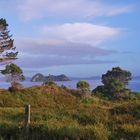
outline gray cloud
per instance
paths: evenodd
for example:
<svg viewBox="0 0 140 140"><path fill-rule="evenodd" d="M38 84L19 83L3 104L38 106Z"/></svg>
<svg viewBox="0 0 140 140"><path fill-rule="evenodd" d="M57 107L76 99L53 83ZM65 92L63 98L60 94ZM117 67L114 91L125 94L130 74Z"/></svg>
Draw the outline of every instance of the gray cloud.
<svg viewBox="0 0 140 140"><path fill-rule="evenodd" d="M33 42L24 41L21 43L19 42L20 45L17 46L19 46L18 48L22 56L22 51L24 54L37 55L35 56L42 55L59 56L67 56L65 57L72 56L77 56L75 57L83 56L85 55L94 57L99 56L108 55L114 53L116 53L116 51L112 50L106 50L98 47L94 47L90 45L86 44L74 43L68 42L64 42L61 44L57 44L53 45L49 43L39 44L37 41Z"/></svg>
<svg viewBox="0 0 140 140"><path fill-rule="evenodd" d="M34 56L30 55L32 56L28 56L22 57L15 62L24 68L37 68L35 69L42 68L51 67L51 66L72 65L89 64L101 64L116 63L116 61L103 60L93 59L95 58L86 59L82 57L76 57L70 56L72 57L58 56L54 57L48 56L39 56L41 57Z"/></svg>
<svg viewBox="0 0 140 140"><path fill-rule="evenodd" d="M43 43L43 41L40 42L36 40L32 41L30 39L28 40L23 40L18 42L17 44L20 44L18 48L20 53L19 54L19 58L17 61L17 63L21 65L22 67L31 68L31 67L38 68L48 67L53 66L68 65L87 64L99 64L110 63L114 63L114 61L102 60L101 61L98 57L109 55L113 53L116 53L116 51L112 50L108 50L97 47L89 46L91 45L77 43L65 42L61 41L56 43L52 41L47 41Z"/></svg>

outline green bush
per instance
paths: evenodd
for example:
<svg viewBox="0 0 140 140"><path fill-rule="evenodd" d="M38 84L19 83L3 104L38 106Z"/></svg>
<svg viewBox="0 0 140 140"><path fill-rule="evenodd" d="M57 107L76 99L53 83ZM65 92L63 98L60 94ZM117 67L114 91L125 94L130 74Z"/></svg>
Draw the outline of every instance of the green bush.
<svg viewBox="0 0 140 140"><path fill-rule="evenodd" d="M53 81L47 81L42 84L44 85L54 86L53 85L55 86L58 85Z"/></svg>

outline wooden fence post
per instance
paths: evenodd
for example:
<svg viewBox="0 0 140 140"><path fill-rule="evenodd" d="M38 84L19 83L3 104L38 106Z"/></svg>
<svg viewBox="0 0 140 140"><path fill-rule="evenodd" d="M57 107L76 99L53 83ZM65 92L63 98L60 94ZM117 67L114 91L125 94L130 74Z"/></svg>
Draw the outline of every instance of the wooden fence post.
<svg viewBox="0 0 140 140"><path fill-rule="evenodd" d="M30 104L26 105L25 106L25 123L24 127L26 132L28 133L29 132L30 120Z"/></svg>

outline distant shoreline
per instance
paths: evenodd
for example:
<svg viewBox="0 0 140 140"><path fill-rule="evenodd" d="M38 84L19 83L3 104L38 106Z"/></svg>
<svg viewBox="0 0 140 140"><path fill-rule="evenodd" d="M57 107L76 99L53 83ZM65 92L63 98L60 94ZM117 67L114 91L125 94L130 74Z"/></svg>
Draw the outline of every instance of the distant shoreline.
<svg viewBox="0 0 140 140"><path fill-rule="evenodd" d="M97 86L102 84L101 81L101 79L100 78L96 79L89 79L89 80L82 78L84 79L73 79L72 81L72 79L69 81L56 81L56 82L59 86L63 85L71 89L76 89L76 83L80 80L87 80L85 81L89 82L91 90L92 90L97 87ZM138 92L140 92L140 79L136 79L138 78L131 80L128 87L129 88L133 91ZM27 87L42 85L43 82L32 82L28 79L20 83L26 88ZM6 82L2 80L0 80L1 84L0 83L0 88L2 88L7 89L10 85L10 83L8 82Z"/></svg>

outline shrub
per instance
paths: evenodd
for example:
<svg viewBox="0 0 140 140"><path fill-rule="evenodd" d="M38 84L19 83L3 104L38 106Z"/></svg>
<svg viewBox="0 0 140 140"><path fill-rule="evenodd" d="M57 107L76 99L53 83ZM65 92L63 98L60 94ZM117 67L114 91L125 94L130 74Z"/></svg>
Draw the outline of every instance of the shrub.
<svg viewBox="0 0 140 140"><path fill-rule="evenodd" d="M58 85L53 81L47 81L43 83L43 85L54 86Z"/></svg>
<svg viewBox="0 0 140 140"><path fill-rule="evenodd" d="M90 93L90 86L88 82L86 81L81 81L77 82L77 83L76 87L77 85L77 89L79 89L82 95L89 95Z"/></svg>

